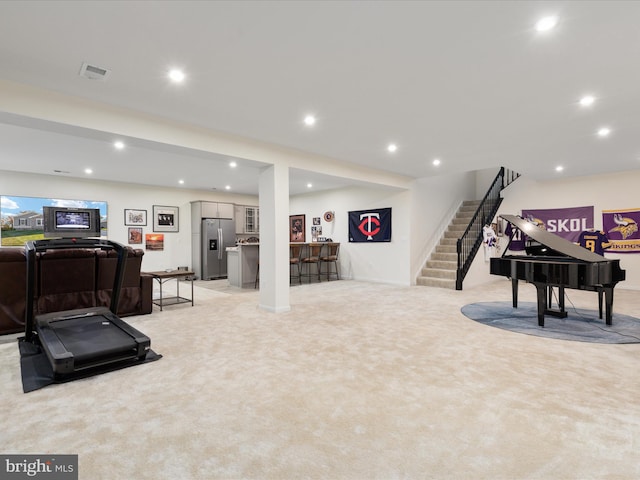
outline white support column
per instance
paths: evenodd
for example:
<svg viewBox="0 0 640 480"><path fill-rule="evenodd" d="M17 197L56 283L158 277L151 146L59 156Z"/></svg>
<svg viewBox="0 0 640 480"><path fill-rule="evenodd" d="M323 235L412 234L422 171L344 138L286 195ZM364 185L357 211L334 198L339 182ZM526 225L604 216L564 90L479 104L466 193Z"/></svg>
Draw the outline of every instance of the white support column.
<svg viewBox="0 0 640 480"><path fill-rule="evenodd" d="M277 313L290 311L289 294L289 234L288 230L289 208L289 166L276 164L265 168L261 173L259 181L260 235L259 273L260 281L259 304L260 308Z"/></svg>

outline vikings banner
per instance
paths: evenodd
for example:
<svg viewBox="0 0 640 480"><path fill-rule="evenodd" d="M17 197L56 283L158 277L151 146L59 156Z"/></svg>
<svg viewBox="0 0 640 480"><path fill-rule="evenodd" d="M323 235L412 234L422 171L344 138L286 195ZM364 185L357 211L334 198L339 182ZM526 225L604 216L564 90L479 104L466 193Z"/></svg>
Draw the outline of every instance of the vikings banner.
<svg viewBox="0 0 640 480"><path fill-rule="evenodd" d="M391 242L391 208L385 208L383 209L375 209L349 212L349 242Z"/></svg>
<svg viewBox="0 0 640 480"><path fill-rule="evenodd" d="M594 206L586 206L584 207L579 207L552 209L534 210L522 210L522 217L544 229L572 242L577 243L580 235L584 231L593 228L594 214Z"/></svg>
<svg viewBox="0 0 640 480"><path fill-rule="evenodd" d="M607 250L608 253L640 253L640 235L638 229L638 225L640 222L640 209L634 210L602 210L603 220L603 229L609 240L610 246Z"/></svg>

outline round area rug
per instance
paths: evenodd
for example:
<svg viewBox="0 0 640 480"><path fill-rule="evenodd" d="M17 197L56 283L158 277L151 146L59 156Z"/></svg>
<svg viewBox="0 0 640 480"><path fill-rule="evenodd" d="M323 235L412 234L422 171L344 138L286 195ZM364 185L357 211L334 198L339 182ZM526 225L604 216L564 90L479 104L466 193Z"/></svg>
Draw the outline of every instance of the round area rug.
<svg viewBox="0 0 640 480"><path fill-rule="evenodd" d="M558 318L545 314L545 327L539 327L537 317L537 305L532 302L521 302L517 308L513 308L511 301L506 302L482 302L469 304L461 308L461 312L470 319L491 326L519 333L557 339L596 343L617 344L640 343L640 319L620 314L613 314L611 326L607 326L604 319L599 319L597 310L573 309L567 309L568 316L564 318Z"/></svg>

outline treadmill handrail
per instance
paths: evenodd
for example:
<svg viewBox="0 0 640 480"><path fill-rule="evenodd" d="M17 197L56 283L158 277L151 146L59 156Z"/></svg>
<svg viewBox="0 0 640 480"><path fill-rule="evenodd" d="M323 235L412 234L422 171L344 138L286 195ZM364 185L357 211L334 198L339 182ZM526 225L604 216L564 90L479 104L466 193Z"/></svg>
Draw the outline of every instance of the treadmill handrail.
<svg viewBox="0 0 640 480"><path fill-rule="evenodd" d="M36 279L35 274L36 253L53 249L90 249L115 250L118 254L110 307L111 312L117 315L117 309L125 271L126 249L122 244L109 240L97 238L84 238L80 239L66 238L52 238L54 239L32 240L28 241L25 246L27 272L25 326L25 341L31 341L33 337L33 331L35 288Z"/></svg>

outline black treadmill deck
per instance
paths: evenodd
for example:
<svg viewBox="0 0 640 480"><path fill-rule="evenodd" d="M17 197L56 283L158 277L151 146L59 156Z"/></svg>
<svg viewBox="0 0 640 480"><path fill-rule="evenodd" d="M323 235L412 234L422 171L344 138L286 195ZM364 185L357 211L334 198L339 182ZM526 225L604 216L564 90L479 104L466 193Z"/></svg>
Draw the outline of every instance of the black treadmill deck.
<svg viewBox="0 0 640 480"><path fill-rule="evenodd" d="M130 352L135 356L137 349L134 339L115 325L109 315L96 314L89 317L85 316L73 318L56 320L49 323L49 327L54 330L61 342L69 352L73 354L77 367L92 358L118 355L116 354Z"/></svg>
<svg viewBox="0 0 640 480"><path fill-rule="evenodd" d="M56 374L64 375L72 372L129 359L143 359L150 347L150 340L143 334L122 320L105 307L89 308L43 314L35 318L35 326L43 348L50 360Z"/></svg>

